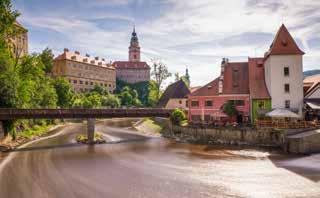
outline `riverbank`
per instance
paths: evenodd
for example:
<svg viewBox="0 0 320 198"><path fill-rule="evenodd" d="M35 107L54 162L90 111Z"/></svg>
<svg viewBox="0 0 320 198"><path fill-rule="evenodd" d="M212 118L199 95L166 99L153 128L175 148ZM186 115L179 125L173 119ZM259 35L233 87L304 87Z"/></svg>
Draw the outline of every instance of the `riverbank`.
<svg viewBox="0 0 320 198"><path fill-rule="evenodd" d="M59 129L65 125L67 123L61 123L57 124L54 124L41 126L37 125L20 132L19 133L14 141L12 137L13 136L8 135L8 136L0 140L0 151L6 151L11 150L32 141L45 137L52 135L59 131Z"/></svg>

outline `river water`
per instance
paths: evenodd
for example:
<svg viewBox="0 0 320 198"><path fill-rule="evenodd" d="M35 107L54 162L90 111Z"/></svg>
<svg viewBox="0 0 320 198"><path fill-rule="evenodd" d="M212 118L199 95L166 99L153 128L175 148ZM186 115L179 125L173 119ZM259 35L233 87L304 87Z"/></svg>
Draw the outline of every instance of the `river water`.
<svg viewBox="0 0 320 198"><path fill-rule="evenodd" d="M121 143L96 145L92 146L75 144L74 139L76 135L85 131L85 126L81 124L69 124L65 127L54 137L38 141L9 154L0 164L0 198L52 198L92 198L99 197L116 198L135 197L140 198L149 197L154 198L161 197L180 198L189 197L193 198L212 197L320 197L320 155L304 156L289 156L273 151L258 150L245 148L180 144L161 138L153 138L147 137L127 128L128 122L118 121L108 121L97 124L97 130L105 134L110 140Z"/></svg>

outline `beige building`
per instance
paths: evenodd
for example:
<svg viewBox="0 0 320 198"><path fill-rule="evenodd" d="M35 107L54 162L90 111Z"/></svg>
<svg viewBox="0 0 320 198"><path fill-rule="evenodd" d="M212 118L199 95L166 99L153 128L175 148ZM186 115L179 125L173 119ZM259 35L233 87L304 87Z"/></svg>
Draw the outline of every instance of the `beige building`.
<svg viewBox="0 0 320 198"><path fill-rule="evenodd" d="M9 42L11 46L12 51L15 57L21 57L28 54L28 30L21 25L20 23L16 22L15 24L17 28L17 32L18 32L17 36L10 38Z"/></svg>
<svg viewBox="0 0 320 198"><path fill-rule="evenodd" d="M99 85L105 87L110 93L114 93L116 86L116 72L114 67L109 63L105 59L97 57L92 58L87 54L83 56L77 51L71 53L68 49L64 49L63 53L54 59L54 65L52 70L53 76L62 76L69 80L69 81L75 90L81 92L85 92L93 89L95 85Z"/></svg>
<svg viewBox="0 0 320 198"><path fill-rule="evenodd" d="M140 61L140 48L139 44L138 37L134 29L133 31L129 48L129 61L116 61L113 63L114 67L115 65L117 78L128 83L134 83L148 81L150 80L150 69L149 65L145 62Z"/></svg>

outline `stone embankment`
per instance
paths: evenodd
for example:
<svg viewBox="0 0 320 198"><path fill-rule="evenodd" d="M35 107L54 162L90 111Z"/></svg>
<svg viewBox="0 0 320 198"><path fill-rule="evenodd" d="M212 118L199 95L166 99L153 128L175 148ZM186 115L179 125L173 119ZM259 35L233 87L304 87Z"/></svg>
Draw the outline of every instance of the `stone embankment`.
<svg viewBox="0 0 320 198"><path fill-rule="evenodd" d="M164 134L165 137L173 138L178 141L183 142L195 143L208 144L224 144L241 145L262 146L283 148L286 143L286 132L282 130L278 130L269 128L262 129L244 128L198 128L175 126L171 126L171 130Z"/></svg>
<svg viewBox="0 0 320 198"><path fill-rule="evenodd" d="M320 151L320 129L313 129L315 130L311 130L296 134L292 135L289 135L287 138L287 150L291 153L307 154L314 153L319 153Z"/></svg>

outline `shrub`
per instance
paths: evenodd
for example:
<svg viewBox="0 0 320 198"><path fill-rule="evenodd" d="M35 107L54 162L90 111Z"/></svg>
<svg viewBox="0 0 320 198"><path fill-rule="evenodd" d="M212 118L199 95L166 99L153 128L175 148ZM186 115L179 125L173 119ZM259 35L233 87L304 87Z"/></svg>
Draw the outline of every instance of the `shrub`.
<svg viewBox="0 0 320 198"><path fill-rule="evenodd" d="M175 109L172 113L170 117L170 121L171 120L173 124L177 125L181 125L183 121L187 120L186 119L186 116L183 110L179 109Z"/></svg>

